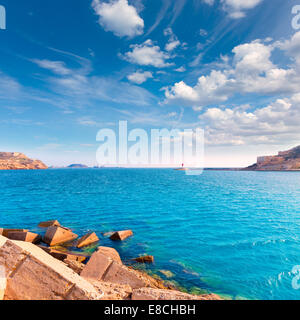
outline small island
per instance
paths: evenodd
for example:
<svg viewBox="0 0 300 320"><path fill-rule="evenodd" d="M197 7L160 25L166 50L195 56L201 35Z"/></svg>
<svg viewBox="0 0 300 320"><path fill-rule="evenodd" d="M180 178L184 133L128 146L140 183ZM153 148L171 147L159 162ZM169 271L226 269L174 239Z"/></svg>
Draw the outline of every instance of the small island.
<svg viewBox="0 0 300 320"><path fill-rule="evenodd" d="M0 152L0 170L23 170L44 169L48 169L48 168L42 161L28 158L27 156L21 153L15 152Z"/></svg>

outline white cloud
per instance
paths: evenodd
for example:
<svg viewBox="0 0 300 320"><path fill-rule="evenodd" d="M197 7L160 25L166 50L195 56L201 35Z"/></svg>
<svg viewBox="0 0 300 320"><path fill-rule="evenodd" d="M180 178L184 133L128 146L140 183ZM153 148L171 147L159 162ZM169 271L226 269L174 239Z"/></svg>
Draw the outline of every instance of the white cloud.
<svg viewBox="0 0 300 320"><path fill-rule="evenodd" d="M234 19L238 19L244 17L245 17L245 11L251 9L252 9L262 2L264 0L221 0L224 6L224 10L228 12L230 17Z"/></svg>
<svg viewBox="0 0 300 320"><path fill-rule="evenodd" d="M220 2L223 6L223 9L228 12L229 16L234 19L237 19L245 17L245 11L252 9L262 2L264 0L220 0ZM211 6L215 4L215 0L201 0L205 3Z"/></svg>
<svg viewBox="0 0 300 320"><path fill-rule="evenodd" d="M174 34L172 29L170 28L168 28L164 30L164 35L169 37L168 43L166 44L165 49L167 52L172 51L177 48L177 47L181 45L181 44L176 35Z"/></svg>
<svg viewBox="0 0 300 320"><path fill-rule="evenodd" d="M44 59L46 60L32 59L34 60L30 60L39 66L39 67L50 70L56 74L61 75L68 75L70 74L70 70L67 68L66 67L64 63L60 61L51 61Z"/></svg>
<svg viewBox="0 0 300 320"><path fill-rule="evenodd" d="M299 141L300 137L299 127L300 115L300 94L298 93L288 98L278 99L266 106L261 108L257 108L252 111L245 110L243 106L231 109L211 108L198 117L206 127L207 139L207 143L218 145L222 144L229 145L272 144L288 142L291 143Z"/></svg>
<svg viewBox="0 0 300 320"><path fill-rule="evenodd" d="M159 46L155 45L151 40L147 40L142 44L131 45L132 51L127 52L125 55L125 59L132 63L140 65L149 66L153 66L159 68L167 67L173 65L165 61L171 58L170 57L169 54L162 51Z"/></svg>
<svg viewBox="0 0 300 320"><path fill-rule="evenodd" d="M136 83L137 84L141 84L147 81L147 79L152 78L153 78L153 74L151 72L147 71L144 72L138 71L135 72L129 75L128 76L127 78L132 82Z"/></svg>
<svg viewBox="0 0 300 320"><path fill-rule="evenodd" d="M180 41L178 40L177 40L167 43L165 49L168 51L172 51L179 46L180 46Z"/></svg>
<svg viewBox="0 0 300 320"><path fill-rule="evenodd" d="M111 0L107 3L102 1L97 0L93 0L92 6L97 15L99 15L99 22L102 27L107 31L113 32L116 36L123 37L125 36L132 37L143 34L144 25L144 21L139 15L135 7L128 4L128 0Z"/></svg>
<svg viewBox="0 0 300 320"><path fill-rule="evenodd" d="M237 94L266 94L270 95L279 94L288 94L298 92L300 79L299 65L300 61L300 56L298 49L300 42L300 32L286 42L266 44L258 40L237 46L233 50L233 56L230 63L227 57L226 66L220 63L220 70L212 70L209 75L199 77L195 86L191 86L182 81L177 83L165 89L166 102L170 102L183 103L187 105L194 106L196 101L198 105L202 106L224 102ZM272 62L272 56L273 50L278 47L282 49L294 62L286 68L279 67Z"/></svg>
<svg viewBox="0 0 300 320"><path fill-rule="evenodd" d="M187 69L183 66L180 67L174 70L177 72L185 72L186 70Z"/></svg>

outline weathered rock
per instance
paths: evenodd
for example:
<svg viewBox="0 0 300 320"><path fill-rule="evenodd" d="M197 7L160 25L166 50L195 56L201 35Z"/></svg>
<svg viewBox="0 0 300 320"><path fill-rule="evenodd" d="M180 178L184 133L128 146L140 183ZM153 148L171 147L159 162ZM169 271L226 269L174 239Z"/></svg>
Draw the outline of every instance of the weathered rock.
<svg viewBox="0 0 300 320"><path fill-rule="evenodd" d="M65 259L73 261L76 261L81 263L85 261L86 260L86 256L80 254L76 254L68 252L69 251L64 252L56 250L50 250L49 254L55 258L59 260L64 261Z"/></svg>
<svg viewBox="0 0 300 320"><path fill-rule="evenodd" d="M137 288L139 289L134 289L132 295L132 300L222 300L216 295L202 295L200 296L192 295L185 293L173 290L165 290L149 288Z"/></svg>
<svg viewBox="0 0 300 320"><path fill-rule="evenodd" d="M7 237L8 235L8 233L13 232L27 232L30 230L24 229L14 229L0 228L0 235L5 236L3 237Z"/></svg>
<svg viewBox="0 0 300 320"><path fill-rule="evenodd" d="M116 241L122 241L126 239L131 236L133 236L133 232L130 230L127 230L123 231L118 231L114 233L110 236L110 239Z"/></svg>
<svg viewBox="0 0 300 320"><path fill-rule="evenodd" d="M80 248L90 245L99 241L99 239L94 231L93 233L89 233L85 235L81 238L78 240L77 247Z"/></svg>
<svg viewBox="0 0 300 320"><path fill-rule="evenodd" d="M47 229L47 230L43 240L46 243L51 246L53 246L71 241L77 238L79 236L75 234L69 229L58 226L52 226Z"/></svg>
<svg viewBox="0 0 300 320"><path fill-rule="evenodd" d="M98 281L102 281L117 284L124 285L128 285L134 288L144 287L147 286L147 283L132 270L121 264L121 260L118 254L114 249L108 248L100 247L98 251L94 253L89 261L82 271L81 276L87 279L92 279Z"/></svg>
<svg viewBox="0 0 300 320"><path fill-rule="evenodd" d="M33 243L35 244L40 242L41 240L41 236L38 234L30 232L8 232L7 238L12 239L10 240L15 240L28 242Z"/></svg>
<svg viewBox="0 0 300 320"><path fill-rule="evenodd" d="M98 248L97 252L111 258L113 260L121 264L122 264L122 262L119 253L114 249L110 247L105 247L101 246L103 247L98 247Z"/></svg>
<svg viewBox="0 0 300 320"><path fill-rule="evenodd" d="M62 261L66 260L73 261L81 263L85 261L87 258L88 257L83 254L66 251L62 251L51 248L53 247L40 246L37 246L49 254L53 257L57 259Z"/></svg>
<svg viewBox="0 0 300 320"><path fill-rule="evenodd" d="M73 260L65 259L63 262L71 269L75 272L80 275L80 274L82 271L85 265L82 263L78 261Z"/></svg>
<svg viewBox="0 0 300 320"><path fill-rule="evenodd" d="M34 160L29 158L23 154L22 153L12 152L0 152L0 170L9 170L40 169L47 169L48 167L43 163L39 160Z"/></svg>
<svg viewBox="0 0 300 320"><path fill-rule="evenodd" d="M2 267L0 264L0 301L3 300L6 288L7 283L5 270L3 265Z"/></svg>
<svg viewBox="0 0 300 320"><path fill-rule="evenodd" d="M4 298L6 300L67 300L71 299L82 300L97 300L101 299L101 294L87 281L81 277L63 263L52 257L37 246L27 242L13 241L0 236L0 265L5 267L7 279L7 286Z"/></svg>
<svg viewBox="0 0 300 320"><path fill-rule="evenodd" d="M130 300L131 298L132 292L132 288L128 285L123 285L112 283L100 281L96 281L90 280L94 287L98 290L99 290L104 293L103 300Z"/></svg>
<svg viewBox="0 0 300 320"><path fill-rule="evenodd" d="M136 258L134 260L139 263L154 263L154 257L149 255L145 256L144 256Z"/></svg>
<svg viewBox="0 0 300 320"><path fill-rule="evenodd" d="M115 249L107 247L99 247L97 251L93 254L81 274L83 277L88 278L99 280L101 280L107 270L114 261L119 264L123 264L122 263L121 259L118 253Z"/></svg>
<svg viewBox="0 0 300 320"><path fill-rule="evenodd" d="M47 228L53 226L60 226L60 222L59 224L58 220L50 220L52 221L48 221L40 222L38 226L38 227L43 228Z"/></svg>
<svg viewBox="0 0 300 320"><path fill-rule="evenodd" d="M113 262L108 268L102 278L102 280L106 282L115 283L123 285L128 285L134 289L137 288L145 287L147 284L142 277L138 277L136 273L132 270L123 265L118 264L120 263Z"/></svg>

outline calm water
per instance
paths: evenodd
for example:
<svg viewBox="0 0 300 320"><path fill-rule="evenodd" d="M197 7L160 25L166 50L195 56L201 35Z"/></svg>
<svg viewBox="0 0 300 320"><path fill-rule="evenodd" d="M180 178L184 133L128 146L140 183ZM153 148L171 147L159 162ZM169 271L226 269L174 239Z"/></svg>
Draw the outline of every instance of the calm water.
<svg viewBox="0 0 300 320"><path fill-rule="evenodd" d="M131 228L136 235L122 243L111 243L108 238L101 237L101 244L114 246L126 261L141 254L151 254L155 256L156 262L154 266L149 267L152 271L169 270L175 275L170 280L192 291L207 290L234 298L267 299L300 299L300 290L293 290L291 283L293 276L291 272L293 266L300 265L300 173L284 172L279 173L263 172L227 172L209 171L200 176L186 176L184 172L168 170L139 169L135 170L118 169L88 170L0 171L0 227L26 227L36 231L38 221L57 218L63 225L70 227L79 234L92 230L98 233Z"/></svg>

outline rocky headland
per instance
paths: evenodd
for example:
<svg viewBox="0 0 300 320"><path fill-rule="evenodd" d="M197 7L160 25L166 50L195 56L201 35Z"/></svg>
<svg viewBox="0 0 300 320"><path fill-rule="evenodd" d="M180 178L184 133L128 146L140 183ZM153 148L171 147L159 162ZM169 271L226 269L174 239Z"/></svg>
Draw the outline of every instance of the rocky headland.
<svg viewBox="0 0 300 320"><path fill-rule="evenodd" d="M27 156L21 153L13 152L0 152L0 170L22 170L43 169L47 169L48 167L41 161L28 158Z"/></svg>
<svg viewBox="0 0 300 320"><path fill-rule="evenodd" d="M300 146L291 149L286 151L282 151L277 154L279 155L271 156L266 156L258 157L257 163L244 169L250 171L296 171L300 170Z"/></svg>
<svg viewBox="0 0 300 320"><path fill-rule="evenodd" d="M193 295L179 291L175 287L165 284L162 279L151 276L144 272L124 264L118 252L111 247L99 246L99 237L93 232L84 235L80 238L71 230L60 225L57 220L41 222L38 226L45 232L35 233L25 229L10 229L0 228L0 300L143 300L220 300L220 297L214 294ZM134 236L132 230L126 230L109 233L105 235L110 237L111 241L124 241L128 238ZM140 263L154 263L154 256L142 256L133 260ZM83 248L90 248L95 247L93 254Z"/></svg>

